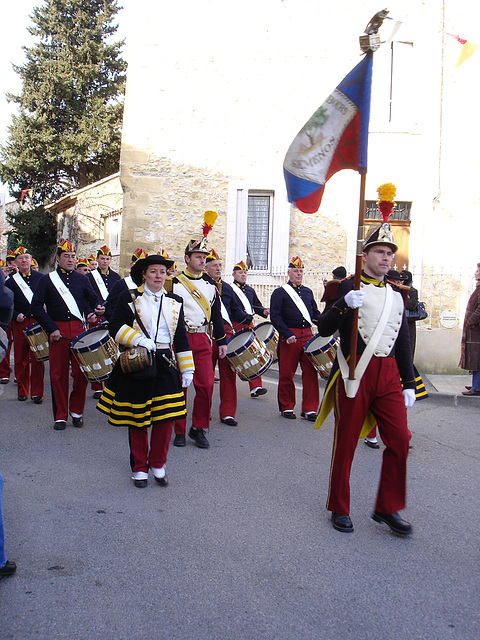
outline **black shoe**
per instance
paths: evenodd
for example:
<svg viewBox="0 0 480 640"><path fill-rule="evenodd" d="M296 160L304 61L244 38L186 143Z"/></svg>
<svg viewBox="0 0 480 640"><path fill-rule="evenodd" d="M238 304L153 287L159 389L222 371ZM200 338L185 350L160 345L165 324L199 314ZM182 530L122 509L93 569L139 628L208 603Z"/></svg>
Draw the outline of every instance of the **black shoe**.
<svg viewBox="0 0 480 640"><path fill-rule="evenodd" d="M268 390L262 387L259 387L255 389L250 393L251 398L255 398L266 394Z"/></svg>
<svg viewBox="0 0 480 640"><path fill-rule="evenodd" d="M296 416L293 410L289 410L285 411L282 411L281 414L284 418L291 419L296 419Z"/></svg>
<svg viewBox="0 0 480 640"><path fill-rule="evenodd" d="M381 446L377 443L379 442L373 442L365 438L365 440L364 441L367 446L373 449L379 449L380 447Z"/></svg>
<svg viewBox="0 0 480 640"><path fill-rule="evenodd" d="M318 412L311 412L306 412L308 413L302 412L301 413L301 417L307 419L308 421L315 422L316 419L318 414L317 413Z"/></svg>
<svg viewBox="0 0 480 640"><path fill-rule="evenodd" d="M42 404L43 402L43 398L39 396L32 396L32 399L35 404Z"/></svg>
<svg viewBox="0 0 480 640"><path fill-rule="evenodd" d="M220 419L222 423L226 424L229 426L237 426L237 422L234 418L230 417L225 417L227 418L222 418Z"/></svg>
<svg viewBox="0 0 480 640"><path fill-rule="evenodd" d="M197 447L206 449L210 446L208 441L205 436L203 429L196 429L191 427L188 434L190 438L194 440Z"/></svg>
<svg viewBox="0 0 480 640"><path fill-rule="evenodd" d="M4 385L9 383L9 378L1 378L0 380L0 384Z"/></svg>
<svg viewBox="0 0 480 640"><path fill-rule="evenodd" d="M161 486L166 487L168 486L168 478L166 474L163 478L157 478L155 475L154 478L156 483Z"/></svg>
<svg viewBox="0 0 480 640"><path fill-rule="evenodd" d="M391 514L385 514L374 511L372 515L373 520L380 523L383 522L388 525L393 532L397 534L406 536L411 534L413 530L411 524L402 519L397 513Z"/></svg>
<svg viewBox="0 0 480 640"><path fill-rule="evenodd" d="M185 447L186 445L186 438L184 434L176 434L174 440L173 445L177 447Z"/></svg>
<svg viewBox="0 0 480 640"><path fill-rule="evenodd" d="M333 512L331 517L332 521L332 525L337 531L342 532L348 533L354 531L354 527L349 515L343 515Z"/></svg>
<svg viewBox="0 0 480 640"><path fill-rule="evenodd" d="M64 420L56 420L54 424L54 430L65 430L66 426L66 421Z"/></svg>
<svg viewBox="0 0 480 640"><path fill-rule="evenodd" d="M102 397L102 391L100 390L98 390L93 393L93 398L96 399L100 399L101 395Z"/></svg>
<svg viewBox="0 0 480 640"><path fill-rule="evenodd" d="M134 486L138 488L146 488L148 484L148 480L146 479L134 479Z"/></svg>
<svg viewBox="0 0 480 640"><path fill-rule="evenodd" d="M82 428L84 425L83 417L72 417L72 423L74 427L78 428Z"/></svg>
<svg viewBox="0 0 480 640"><path fill-rule="evenodd" d="M18 401L22 402L27 400L27 396L20 396L20 394L18 397Z"/></svg>
<svg viewBox="0 0 480 640"><path fill-rule="evenodd" d="M0 577L4 577L9 576L15 573L17 569L15 562L7 560L5 565L4 566L0 568Z"/></svg>

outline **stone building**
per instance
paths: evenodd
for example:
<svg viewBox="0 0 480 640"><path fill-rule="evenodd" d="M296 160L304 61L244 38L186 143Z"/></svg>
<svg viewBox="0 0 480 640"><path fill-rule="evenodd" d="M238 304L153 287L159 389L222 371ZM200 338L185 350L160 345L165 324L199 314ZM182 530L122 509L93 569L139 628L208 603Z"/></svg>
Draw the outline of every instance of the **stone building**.
<svg viewBox="0 0 480 640"><path fill-rule="evenodd" d="M188 237L200 230L204 209L216 209L220 216L211 234L211 243L224 259L227 275L235 262L246 257L254 268L249 280L274 287L291 254L301 255L308 268L324 275L340 263L353 270L360 180L357 173L344 170L329 180L319 213L307 216L288 205L282 170L283 158L293 137L346 74L359 62L358 38L370 18L380 8L376 2L357 3L352 0L328 4L312 0L246 0L237 6L220 0L183 0L155 5L140 0L130 9L127 43L129 60L121 157L120 178L124 194L120 266L126 270L130 253L139 244L150 250L166 249L180 264ZM454 69L462 46L448 34L459 32L468 39L470 26L479 23L480 7L464 0L405 0L390 3L391 21L386 21L379 34L385 42L374 57L367 185L367 212L375 212L376 188L383 182L395 182L401 212L394 231L402 247L399 267L408 266L415 274L414 283L423 295L424 273L446 270L455 275L448 303L461 319L475 264L479 259L476 240L480 230L479 202L475 182L480 162L477 154L465 154L479 142L476 112L480 53ZM420 332L417 355L420 363L432 368L432 356L441 370L455 368L460 329L445 329L440 321L443 280L431 279L429 331Z"/></svg>
<svg viewBox="0 0 480 640"><path fill-rule="evenodd" d="M88 186L70 193L45 208L56 214L58 223L57 239L65 238L72 241L76 249L77 256L84 258L91 254L95 254L100 246L107 244L112 252L112 268L117 271L120 261L123 196L119 173L116 173Z"/></svg>

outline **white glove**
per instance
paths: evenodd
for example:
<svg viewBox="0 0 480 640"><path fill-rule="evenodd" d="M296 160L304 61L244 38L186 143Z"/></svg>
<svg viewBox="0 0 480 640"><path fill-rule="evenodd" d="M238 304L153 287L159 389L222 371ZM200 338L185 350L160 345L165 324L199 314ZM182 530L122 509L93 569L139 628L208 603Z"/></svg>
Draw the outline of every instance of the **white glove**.
<svg viewBox="0 0 480 640"><path fill-rule="evenodd" d="M152 351L152 352L156 351L156 346L155 342L151 339L146 337L142 337L139 341L136 346L141 346L147 348L148 351Z"/></svg>
<svg viewBox="0 0 480 640"><path fill-rule="evenodd" d="M416 400L415 391L416 390L410 389L406 389L402 391L404 396L405 405L407 408L412 407Z"/></svg>
<svg viewBox="0 0 480 640"><path fill-rule="evenodd" d="M344 298L346 303L350 308L355 309L362 306L365 292L361 290L352 290L346 294Z"/></svg>
<svg viewBox="0 0 480 640"><path fill-rule="evenodd" d="M192 383L193 379L193 373L190 372L182 374L182 387L185 388L186 388Z"/></svg>

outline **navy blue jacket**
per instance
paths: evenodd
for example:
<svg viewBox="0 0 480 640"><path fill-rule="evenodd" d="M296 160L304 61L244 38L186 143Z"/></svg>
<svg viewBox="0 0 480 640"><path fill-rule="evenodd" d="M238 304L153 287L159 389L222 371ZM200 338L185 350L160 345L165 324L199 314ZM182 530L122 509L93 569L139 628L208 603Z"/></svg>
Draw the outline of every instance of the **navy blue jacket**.
<svg viewBox="0 0 480 640"><path fill-rule="evenodd" d="M17 316L21 313L27 318L33 317L31 306L21 289L13 278L9 277L5 283L5 286L9 288L13 293L14 299L13 320L16 320ZM25 275L20 274L24 279L27 285L29 285L33 292L34 292L43 275L37 271L31 270L29 274Z"/></svg>
<svg viewBox="0 0 480 640"><path fill-rule="evenodd" d="M270 302L270 315L271 321L279 333L281 337L285 340L294 335L290 328L306 328L310 327L298 308L286 291L281 287L273 291ZM302 285L297 287L289 281L287 284L293 287L304 303L308 311L313 323L319 318L320 314L311 289Z"/></svg>
<svg viewBox="0 0 480 640"><path fill-rule="evenodd" d="M254 289L250 285L246 284L241 284L235 281L232 286L240 288L247 298L255 314L266 317L265 310L258 297Z"/></svg>
<svg viewBox="0 0 480 640"><path fill-rule="evenodd" d="M238 298L232 290L232 286L221 279L220 283L220 295L223 303L234 326L240 324L249 324L251 320L251 316L247 315Z"/></svg>
<svg viewBox="0 0 480 640"><path fill-rule="evenodd" d="M79 320L71 314L65 302L51 280L48 274L42 276L35 290L32 302L32 309L33 315L39 324L43 327L48 335L58 329L56 321ZM104 305L101 297L96 294L90 284L89 279L74 270L69 273L58 266L56 270L64 284L68 287L76 301L81 313L88 316L97 305ZM46 305L46 312L43 306Z"/></svg>
<svg viewBox="0 0 480 640"><path fill-rule="evenodd" d="M108 292L110 293L115 283L122 279L120 275L116 272L110 269L109 268L107 274L103 274L99 269L97 269L98 273L101 277L104 282ZM103 296L102 296L95 280L91 272L86 274L89 281L94 291L101 300L103 300Z"/></svg>

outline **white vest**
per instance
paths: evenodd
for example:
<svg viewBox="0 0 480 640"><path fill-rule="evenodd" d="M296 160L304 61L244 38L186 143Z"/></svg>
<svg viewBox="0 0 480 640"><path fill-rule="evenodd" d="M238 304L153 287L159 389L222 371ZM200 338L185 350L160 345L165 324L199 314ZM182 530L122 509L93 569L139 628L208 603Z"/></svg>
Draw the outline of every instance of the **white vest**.
<svg viewBox="0 0 480 640"><path fill-rule="evenodd" d="M363 304L359 309L358 324L358 332L365 344L368 344L371 336L377 325L383 309L386 293L386 287L378 287L372 284L366 284L361 282L361 290L365 292ZM387 357L390 353L393 347L401 326L404 309L404 305L402 297L399 292L394 291L392 305L385 328L375 349L373 355L377 357Z"/></svg>

